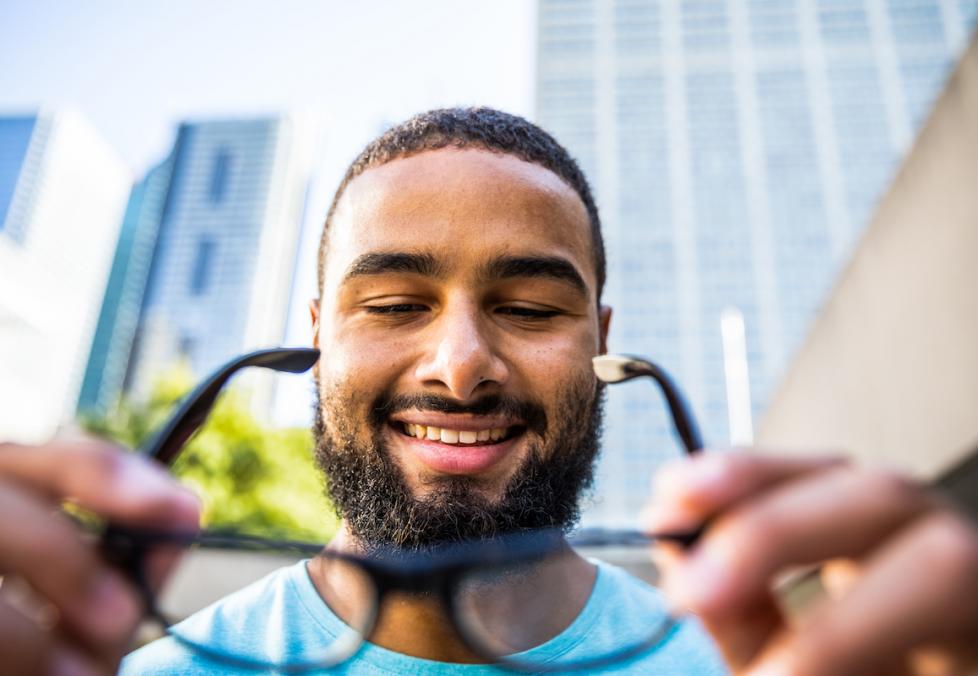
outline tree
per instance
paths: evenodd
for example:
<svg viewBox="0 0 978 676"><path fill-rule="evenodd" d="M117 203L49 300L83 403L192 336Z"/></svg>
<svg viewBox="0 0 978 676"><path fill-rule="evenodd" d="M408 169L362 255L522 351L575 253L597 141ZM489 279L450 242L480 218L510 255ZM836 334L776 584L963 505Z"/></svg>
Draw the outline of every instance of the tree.
<svg viewBox="0 0 978 676"><path fill-rule="evenodd" d="M339 522L326 496L320 472L314 465L312 433L305 429L268 429L258 422L248 409L243 393L231 389L222 394L203 428L192 438L171 470L202 497L204 527L232 529L269 537L302 539L326 542L335 532ZM191 389L193 379L188 367L183 366L172 370L156 382L148 402L139 403L123 400L113 412L103 417L85 417L80 421L86 429L130 448L139 448L163 422L179 400Z"/></svg>

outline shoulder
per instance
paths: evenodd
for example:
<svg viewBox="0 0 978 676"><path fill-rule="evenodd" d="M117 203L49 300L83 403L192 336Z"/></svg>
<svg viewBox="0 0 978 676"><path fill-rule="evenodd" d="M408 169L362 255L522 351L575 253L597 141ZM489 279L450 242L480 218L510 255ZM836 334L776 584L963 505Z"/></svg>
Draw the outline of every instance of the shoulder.
<svg viewBox="0 0 978 676"><path fill-rule="evenodd" d="M196 656L172 638L166 637L149 644L127 655L121 662L118 673L121 676L157 676L181 674L214 674L216 665Z"/></svg>

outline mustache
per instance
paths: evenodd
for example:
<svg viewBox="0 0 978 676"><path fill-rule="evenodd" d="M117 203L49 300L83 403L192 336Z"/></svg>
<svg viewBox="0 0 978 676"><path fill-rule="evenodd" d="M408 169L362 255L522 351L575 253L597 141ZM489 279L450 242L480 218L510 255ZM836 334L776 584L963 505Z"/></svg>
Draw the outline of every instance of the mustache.
<svg viewBox="0 0 978 676"><path fill-rule="evenodd" d="M383 425L390 416L401 411L410 410L429 411L452 414L495 415L523 420L529 430L542 435L547 429L548 423L545 409L539 403L498 394L490 394L470 402L464 402L432 394L406 394L396 395L384 393L379 396L371 410L371 421L375 427Z"/></svg>

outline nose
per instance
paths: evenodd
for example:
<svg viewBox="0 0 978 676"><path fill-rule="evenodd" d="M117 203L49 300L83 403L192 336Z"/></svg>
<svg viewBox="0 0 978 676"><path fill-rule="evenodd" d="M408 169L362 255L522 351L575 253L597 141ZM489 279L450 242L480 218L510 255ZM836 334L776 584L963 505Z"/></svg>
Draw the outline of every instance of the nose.
<svg viewBox="0 0 978 676"><path fill-rule="evenodd" d="M415 371L416 378L427 388L436 388L448 396L463 401L506 382L509 376L508 366L498 353L498 345L494 344L491 328L476 306L466 301L445 306L428 328L430 346Z"/></svg>

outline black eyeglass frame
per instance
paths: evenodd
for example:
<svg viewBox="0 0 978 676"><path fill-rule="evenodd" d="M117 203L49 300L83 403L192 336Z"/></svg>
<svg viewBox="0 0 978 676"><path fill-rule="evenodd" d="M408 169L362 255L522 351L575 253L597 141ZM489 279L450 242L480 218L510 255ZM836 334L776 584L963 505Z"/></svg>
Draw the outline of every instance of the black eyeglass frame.
<svg viewBox="0 0 978 676"><path fill-rule="evenodd" d="M100 548L104 557L125 572L137 586L144 602L146 615L180 642L203 656L242 669L305 672L334 666L354 657L356 651L332 661L298 665L269 664L218 651L171 631L171 624L158 607L155 596L145 576L144 558L152 547L166 544L257 551L287 551L335 559L357 567L371 578L377 596L360 645L368 640L385 596L399 592L436 594L447 610L461 639L473 653L499 666L518 671L573 671L598 668L626 660L660 644L680 621L672 616L646 641L613 654L578 663L553 667L491 652L471 633L457 610L456 589L472 571L490 566L512 564L546 557L568 547L645 546L664 539L688 548L699 538L703 530L650 535L641 531L592 528L579 530L567 537L561 529L543 529L507 534L495 538L436 546L422 551L408 551L389 548L373 548L368 555L357 555L325 549L323 544L284 540L270 540L228 531L207 531L199 533L166 532L108 524L101 535ZM249 353L229 361L194 389L143 449L140 454L170 467L195 432L204 424L222 389L236 372L251 365L294 374L309 370L321 356L315 348L277 348ZM595 369L604 382L615 383L645 376L653 378L663 392L677 434L688 454L698 453L703 446L695 420L678 387L663 369L643 358L611 355L607 358L618 360L616 378L604 378L596 362Z"/></svg>

